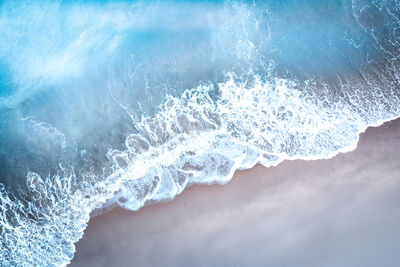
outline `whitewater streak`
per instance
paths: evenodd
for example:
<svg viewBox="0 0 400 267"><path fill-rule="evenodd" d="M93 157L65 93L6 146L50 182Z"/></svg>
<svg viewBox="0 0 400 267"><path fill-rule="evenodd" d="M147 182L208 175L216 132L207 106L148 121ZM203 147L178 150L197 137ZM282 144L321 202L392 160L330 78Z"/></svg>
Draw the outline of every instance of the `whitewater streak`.
<svg viewBox="0 0 400 267"><path fill-rule="evenodd" d="M213 49L218 51L218 42L225 46L233 40L238 44L229 51L235 54L231 64L228 56L214 60L215 68L222 70L223 76L204 82L196 76L197 85L184 90L168 89L155 109L126 102L120 93L130 87L117 75L108 79L107 88L111 98L106 100L118 107L114 120L133 125L132 128L124 128L123 144L116 148L110 136L105 150L76 149L79 158L57 162L59 158L70 156L69 143L81 136L73 127L63 131L46 121L40 121L36 118L44 113L23 114L20 121L34 126L34 135L46 134L47 141L60 144L62 153L51 162L47 176L31 167L27 171L24 191L16 193L0 183L0 240L2 248L0 252L0 266L64 266L74 257L74 243L81 238L91 213L115 205L135 211L147 203L172 199L190 184L226 183L231 179L235 170L250 168L258 163L268 167L275 166L284 160L329 158L341 152L351 151L356 147L360 133L370 126L376 126L400 116L399 41L399 6L397 2L368 4L361 1L353 1L351 8L354 19L358 22L359 28L368 38L349 38L344 41L361 50L365 43L372 42L374 47L365 51L366 59L347 75L342 73L330 76L323 73L313 76L308 73L317 71L309 67L302 75L297 73L297 66L290 66L283 72L279 60L285 64L286 59L280 55L272 60L266 58L270 49L252 29L268 16L268 11L254 14L253 5L228 3L218 15L224 17L225 22L217 27L212 38ZM87 31L65 49L63 57L52 57L45 62L38 56L39 65L23 60L36 54L28 49L23 50L23 59L12 53L13 59L17 59L11 72L28 73L17 81L24 85L39 81L37 86L15 88L14 97L3 95L0 102L4 110L13 110L44 90L62 80L61 86L84 87L85 83L69 84L64 81L65 77L73 80L80 71L85 73L88 62L75 62L88 53L105 53L109 57L122 36L112 34L130 27L131 23L126 19L103 24L113 29L99 39L95 30ZM394 32L382 35L365 22L362 14L370 9L376 20L384 17L389 21L385 26ZM146 18L139 25L145 24L160 10L152 8L147 9ZM91 33L98 44L88 50L89 43L84 41ZM111 15L120 14L126 6L107 6L116 9ZM96 81L104 72L99 67L90 65L88 69L101 72L99 76L94 75ZM272 40L274 32L270 30L259 30L264 33L271 32L263 37ZM268 21L265 29L273 28L273 21ZM308 65L301 59L292 57L301 65ZM104 12L97 5L92 13ZM111 38L112 46L101 45ZM240 27L234 27L240 17L242 21ZM31 138L32 132L27 132L24 138ZM77 70L65 68L72 64ZM91 162L91 153L97 158ZM135 4L135 10L143 7ZM82 12L76 6L74 12ZM6 25L0 19L0 27ZM207 67L197 66L199 71ZM186 80L182 86L192 83Z"/></svg>

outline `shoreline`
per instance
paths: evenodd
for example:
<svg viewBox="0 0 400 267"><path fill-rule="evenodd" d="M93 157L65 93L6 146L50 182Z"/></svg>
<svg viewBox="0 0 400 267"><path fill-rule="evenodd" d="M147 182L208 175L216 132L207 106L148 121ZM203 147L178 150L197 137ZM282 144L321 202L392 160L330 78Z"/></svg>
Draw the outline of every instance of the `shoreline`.
<svg viewBox="0 0 400 267"><path fill-rule="evenodd" d="M294 222L308 221L308 216L331 215L332 209L340 211L339 204L347 201L350 206L359 205L361 209L374 198L383 199L389 195L399 199L397 192L400 187L400 168L395 162L400 156L395 148L400 146L400 118L385 123L378 127L369 127L361 134L357 147L354 151L339 154L330 159L285 161L274 167L266 168L259 165L247 170L236 171L232 180L227 185L193 185L186 189L172 201L148 205L135 212L116 208L92 218L85 230L83 238L77 243L75 256L70 266L125 266L149 264L159 266L175 265L182 266L196 261L199 265L237 263L241 266L250 261L231 260L236 256L222 257L226 250L235 250L232 244L242 242L220 242L216 249L222 251L219 256L207 248L211 240L241 239L250 243L259 239L251 229L257 229L261 236L271 236L282 242L282 237L289 238L282 229L275 235L272 230L279 226L268 223L260 225L259 221L268 221L269 217L284 224L290 216ZM254 247L243 255L255 254L253 264L278 263L272 254L266 257ZM391 214L400 219L400 208L392 207ZM259 241L257 247L269 247L268 238ZM165 258L172 250L173 254L163 261L157 261L155 254ZM311 234L297 241L307 243ZM387 178L376 179L380 172ZM247 232L244 238L237 235L243 231ZM353 196L360 195L361 200L356 201ZM300 230L292 225L292 230L296 233ZM338 229L338 225L334 224L332 232ZM377 207L372 211L377 212L383 207ZM184 247L189 242L191 249ZM233 226L227 223L233 219ZM195 240L198 245L190 244ZM321 200L319 206L315 204ZM311 228L310 233L315 233ZM303 258L309 253L304 253Z"/></svg>
<svg viewBox="0 0 400 267"><path fill-rule="evenodd" d="M322 155L310 156L306 159L302 156L297 156L289 158L283 159L267 167L260 163L256 163L251 167L237 168L233 170L233 175L227 176L223 182L219 182L217 181L209 183L201 183L187 184L183 191L175 195L172 199L156 200L151 199L146 202L137 210L127 210L135 212L142 209L147 206L162 203L173 201L177 197L189 188L193 186L202 186L225 185L231 182L235 176L237 172L241 172L255 168L256 166L260 166L268 169L273 168L277 166L286 161L309 161L328 160L334 158L340 154L347 153L354 151L358 146L360 139L361 135L365 133L369 128L376 128L393 121L400 120L400 116L396 116L385 120L380 120L374 124L369 125L364 128L359 129L357 136L357 141L353 144L344 147L338 150L326 155ZM106 204L110 199L105 202L103 207L90 211L90 221L96 217L111 211L114 209L118 209L121 208L117 203ZM122 208L122 210L126 210L128 209Z"/></svg>

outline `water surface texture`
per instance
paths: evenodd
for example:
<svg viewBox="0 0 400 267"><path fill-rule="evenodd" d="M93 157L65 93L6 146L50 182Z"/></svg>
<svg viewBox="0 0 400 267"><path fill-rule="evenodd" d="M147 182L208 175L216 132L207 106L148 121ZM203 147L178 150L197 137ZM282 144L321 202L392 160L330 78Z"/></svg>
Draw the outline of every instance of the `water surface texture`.
<svg viewBox="0 0 400 267"><path fill-rule="evenodd" d="M81 238L90 215L117 205L133 210L141 208L144 204L171 199L191 184L227 183L236 169L249 168L259 163L265 166L274 166L286 159L314 159L327 158L355 148L359 133L369 127L400 116L400 1L357 1L281 0L277 1L36 1L0 1L0 266L64 266L73 258L75 242Z"/></svg>

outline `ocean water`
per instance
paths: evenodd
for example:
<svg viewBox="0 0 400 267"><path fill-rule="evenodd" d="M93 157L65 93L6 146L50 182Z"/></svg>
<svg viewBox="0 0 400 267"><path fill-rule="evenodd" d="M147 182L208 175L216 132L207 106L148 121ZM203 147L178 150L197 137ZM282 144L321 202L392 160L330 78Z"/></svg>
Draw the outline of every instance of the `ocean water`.
<svg viewBox="0 0 400 267"><path fill-rule="evenodd" d="M172 199L191 184L227 183L235 170L249 168L258 163L268 167L277 165L284 160L330 158L338 153L352 150L356 147L360 132L400 116L400 1L321 0L232 1L6 1L0 3L0 266L64 266L74 257L74 243L81 238L90 216L118 205L131 210L136 210L150 203Z"/></svg>

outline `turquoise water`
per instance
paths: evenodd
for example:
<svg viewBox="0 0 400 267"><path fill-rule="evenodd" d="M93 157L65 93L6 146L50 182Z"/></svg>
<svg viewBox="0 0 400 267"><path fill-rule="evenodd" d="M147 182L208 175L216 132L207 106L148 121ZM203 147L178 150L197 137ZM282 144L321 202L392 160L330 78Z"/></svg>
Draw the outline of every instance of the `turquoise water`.
<svg viewBox="0 0 400 267"><path fill-rule="evenodd" d="M82 235L91 213L117 205L133 210L141 208L145 203L172 199L191 183L227 183L236 169L250 168L257 163L272 167L286 159L310 159L329 158L340 152L355 149L361 130L400 116L399 72L400 48L400 4L396 1L286 1L228 1L46 1L39 3L26 1L3 1L0 10L0 237L1 243L0 262L2 266L54 266L67 264L74 254L74 244Z"/></svg>

